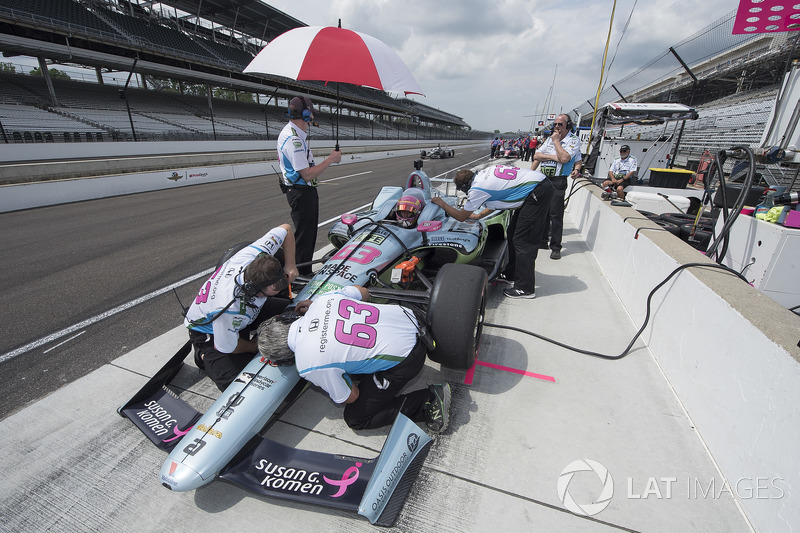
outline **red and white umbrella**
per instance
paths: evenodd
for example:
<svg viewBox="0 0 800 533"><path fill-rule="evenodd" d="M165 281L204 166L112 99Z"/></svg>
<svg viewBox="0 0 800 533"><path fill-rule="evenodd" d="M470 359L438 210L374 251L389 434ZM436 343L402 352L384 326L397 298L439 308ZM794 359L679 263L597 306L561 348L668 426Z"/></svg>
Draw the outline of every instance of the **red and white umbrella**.
<svg viewBox="0 0 800 533"><path fill-rule="evenodd" d="M394 51L381 41L371 36L339 27L310 26L292 29L282 34L269 43L250 63L242 72L270 74L298 80L348 83L400 94L423 94L422 90L405 64Z"/></svg>
<svg viewBox="0 0 800 533"><path fill-rule="evenodd" d="M347 83L402 94L424 94L407 67L395 52L381 41L368 35L339 27L310 26L292 29L272 40L250 63L243 72L276 75L300 81L337 82L336 150L339 150L338 137L341 106L339 100L339 83Z"/></svg>

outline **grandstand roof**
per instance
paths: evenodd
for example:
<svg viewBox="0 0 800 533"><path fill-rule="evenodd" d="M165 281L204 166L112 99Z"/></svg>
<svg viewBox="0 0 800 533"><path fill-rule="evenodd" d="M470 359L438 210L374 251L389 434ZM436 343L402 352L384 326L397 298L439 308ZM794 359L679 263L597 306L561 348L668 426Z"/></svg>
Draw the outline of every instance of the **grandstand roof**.
<svg viewBox="0 0 800 533"><path fill-rule="evenodd" d="M240 0L236 1L226 0L164 0L160 3L203 18L258 39L270 41L279 35L294 28L308 25L278 10L259 0Z"/></svg>
<svg viewBox="0 0 800 533"><path fill-rule="evenodd" d="M246 91L285 97L303 93L311 95L317 102L336 102L337 87L315 82L301 82L273 76L243 74L242 70L252 59L264 39L305 24L257 0L224 1L220 0L171 0L163 2L133 2L126 0L96 0L85 2L73 0L0 0L0 50L6 54L19 54L96 67L129 71L137 57L136 72ZM380 91L340 84L341 100L345 108L383 114L412 116L422 122L465 128L469 127L462 118L427 106L411 106ZM209 28L198 25L191 19L197 16L229 28L227 36L220 32L221 26ZM171 6L184 13L164 11L162 6ZM238 40L234 35L248 35L245 39Z"/></svg>

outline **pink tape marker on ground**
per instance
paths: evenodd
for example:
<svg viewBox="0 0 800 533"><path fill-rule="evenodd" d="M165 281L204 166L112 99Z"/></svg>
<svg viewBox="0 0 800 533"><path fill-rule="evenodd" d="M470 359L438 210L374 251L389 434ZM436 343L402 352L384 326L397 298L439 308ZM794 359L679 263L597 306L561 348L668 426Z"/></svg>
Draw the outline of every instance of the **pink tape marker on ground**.
<svg viewBox="0 0 800 533"><path fill-rule="evenodd" d="M476 365L480 365L486 367L505 371L535 378L551 382L555 382L555 377L535 373L495 364L476 360L475 364L466 372L464 384L471 385L473 382Z"/></svg>

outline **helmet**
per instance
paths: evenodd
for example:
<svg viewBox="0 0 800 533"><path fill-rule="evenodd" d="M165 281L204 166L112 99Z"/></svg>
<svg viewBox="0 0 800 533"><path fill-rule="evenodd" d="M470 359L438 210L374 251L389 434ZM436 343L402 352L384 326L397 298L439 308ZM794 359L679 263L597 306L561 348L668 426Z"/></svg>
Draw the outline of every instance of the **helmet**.
<svg viewBox="0 0 800 533"><path fill-rule="evenodd" d="M396 207L396 217L401 227L408 228L414 227L422 210L423 202L417 197L415 195L405 194L398 201Z"/></svg>

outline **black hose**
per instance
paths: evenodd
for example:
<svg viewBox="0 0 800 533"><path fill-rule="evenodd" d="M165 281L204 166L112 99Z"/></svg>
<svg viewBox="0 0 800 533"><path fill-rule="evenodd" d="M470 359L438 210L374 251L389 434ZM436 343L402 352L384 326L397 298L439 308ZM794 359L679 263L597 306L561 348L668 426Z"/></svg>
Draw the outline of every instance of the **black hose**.
<svg viewBox="0 0 800 533"><path fill-rule="evenodd" d="M539 339L569 350L586 355L611 360L621 359L627 355L635 342L643 332L649 321L651 312L651 302L653 295L673 277L680 272L688 268L704 268L718 269L734 275L748 283L747 279L742 275L734 270L724 265L703 263L689 263L678 266L661 282L652 289L648 295L646 302L646 315L643 323L623 352L617 355L609 355L574 347L538 334L534 332L511 326L488 323L483 324L484 327L491 327L501 329L506 329L530 335Z"/></svg>
<svg viewBox="0 0 800 533"><path fill-rule="evenodd" d="M732 207L730 217L725 210L723 218L725 221L721 230L719 236L715 236L715 240L708 246L706 253L707 257L713 257L722 242L723 246L715 261L719 264L721 264L727 252L729 243L729 235L733 224L741 212L746 198L749 192L753 182L755 174L755 159L753 154L749 147L741 145L730 148L730 151L742 151L746 154L749 164L747 175L742 187L742 189ZM725 198L725 193L724 174L721 169L726 156L723 150L718 153L718 166L721 179L720 183L723 193L723 205L727 207L727 201Z"/></svg>
<svg viewBox="0 0 800 533"><path fill-rule="evenodd" d="M564 204L566 208L572 195L579 190L589 185L594 185L594 182L590 181L590 180L576 187L577 180L572 182L573 184L568 194L565 199Z"/></svg>

